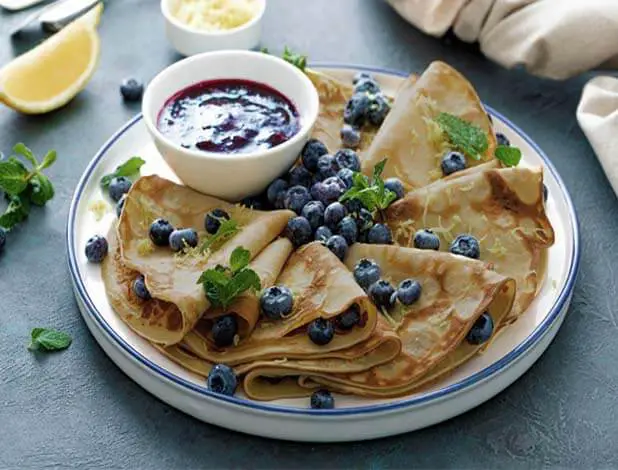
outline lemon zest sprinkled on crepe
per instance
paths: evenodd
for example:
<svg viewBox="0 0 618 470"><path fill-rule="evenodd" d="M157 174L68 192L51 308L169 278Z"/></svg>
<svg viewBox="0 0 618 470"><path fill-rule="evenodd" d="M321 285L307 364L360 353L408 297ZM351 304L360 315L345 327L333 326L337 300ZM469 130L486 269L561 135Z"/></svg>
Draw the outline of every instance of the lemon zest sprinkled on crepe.
<svg viewBox="0 0 618 470"><path fill-rule="evenodd" d="M458 189L463 192L467 192L473 189L475 185L475 183L473 182L466 185L460 185Z"/></svg>
<svg viewBox="0 0 618 470"><path fill-rule="evenodd" d="M142 256L146 256L154 252L155 248L152 242L148 239L142 239L137 242L137 250L139 255Z"/></svg>
<svg viewBox="0 0 618 470"><path fill-rule="evenodd" d="M399 224L395 230L395 239L399 239L402 238L406 240L411 240L414 235L416 230L414 225L415 221L410 219L411 220L404 221Z"/></svg>
<svg viewBox="0 0 618 470"><path fill-rule="evenodd" d="M110 208L109 204L102 200L96 200L89 203L88 210L93 213L94 217L97 222L103 219L104 216L109 212Z"/></svg>
<svg viewBox="0 0 618 470"><path fill-rule="evenodd" d="M489 248L487 248L487 251L498 257L503 257L509 252L506 248L502 243L499 238L496 238L493 245Z"/></svg>

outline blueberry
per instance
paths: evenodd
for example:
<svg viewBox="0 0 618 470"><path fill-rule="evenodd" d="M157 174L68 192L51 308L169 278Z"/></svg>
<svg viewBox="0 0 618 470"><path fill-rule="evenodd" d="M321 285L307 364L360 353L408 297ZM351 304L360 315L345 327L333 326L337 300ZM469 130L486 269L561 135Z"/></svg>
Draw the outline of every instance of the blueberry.
<svg viewBox="0 0 618 470"><path fill-rule="evenodd" d="M210 234L216 234L221 224L221 219L230 220L229 214L222 209L216 208L208 213L205 218L205 227L206 231Z"/></svg>
<svg viewBox="0 0 618 470"><path fill-rule="evenodd" d="M230 346L234 344L234 338L237 334L238 330L238 326L236 316L232 314L228 314L217 318L214 320L211 332L215 344L218 348L222 348Z"/></svg>
<svg viewBox="0 0 618 470"><path fill-rule="evenodd" d="M353 183L353 171L347 168L342 168L342 169L338 171L337 176L343 183L345 187L345 191L346 190L352 187Z"/></svg>
<svg viewBox="0 0 618 470"><path fill-rule="evenodd" d="M149 236L151 240L155 245L160 246L169 246L169 238L171 234L174 230L174 227L167 220L159 218L154 221L151 225L149 229Z"/></svg>
<svg viewBox="0 0 618 470"><path fill-rule="evenodd" d="M301 158L303 165L310 171L315 173L318 169L317 164L319 157L328 153L328 150L324 144L320 141L316 139L308 139L310 140L306 143L301 152Z"/></svg>
<svg viewBox="0 0 618 470"><path fill-rule="evenodd" d="M361 170L361 166L359 158L357 154L354 150L345 148L340 150L335 153L334 158L335 162L339 169L348 168L353 171L358 172Z"/></svg>
<svg viewBox="0 0 618 470"><path fill-rule="evenodd" d="M441 162L441 167L442 171L445 176L449 175L458 171L464 170L466 167L466 162L465 157L462 153L451 151L446 154L443 158Z"/></svg>
<svg viewBox="0 0 618 470"><path fill-rule="evenodd" d="M275 208L279 209L283 209L283 200L285 193L288 188L288 184L284 179L278 178L273 181L267 188L267 199Z"/></svg>
<svg viewBox="0 0 618 470"><path fill-rule="evenodd" d="M510 142L509 140L503 133L497 132L496 135L497 144L499 145L506 146L510 146Z"/></svg>
<svg viewBox="0 0 618 470"><path fill-rule="evenodd" d="M348 246L346 239L339 235L332 235L326 242L326 247L341 260L343 261L347 252Z"/></svg>
<svg viewBox="0 0 618 470"><path fill-rule="evenodd" d="M472 327L466 337L467 342L473 345L479 345L484 343L490 339L492 335L494 328L494 324L492 318L488 312L484 312L477 320Z"/></svg>
<svg viewBox="0 0 618 470"><path fill-rule="evenodd" d="M355 85L360 81L366 79L374 80L372 76L369 73L365 72L359 72L357 73L356 73L353 79L353 85Z"/></svg>
<svg viewBox="0 0 618 470"><path fill-rule="evenodd" d="M354 214L359 214L360 212L364 207L360 200L356 199L349 199L343 202L343 203L349 213Z"/></svg>
<svg viewBox="0 0 618 470"><path fill-rule="evenodd" d="M303 186L297 185L299 186L294 186L288 189L284 197L284 207L287 209L292 210L298 214L300 214L304 206L311 200L311 196L307 188Z"/></svg>
<svg viewBox="0 0 618 470"><path fill-rule="evenodd" d="M146 301L151 300L152 297L145 284L145 277L141 274L137 276L132 285L133 291L137 297L141 299Z"/></svg>
<svg viewBox="0 0 618 470"><path fill-rule="evenodd" d="M340 133L340 137L344 146L352 149L356 149L360 145L361 137L360 131L349 125L345 124L341 129Z"/></svg>
<svg viewBox="0 0 618 470"><path fill-rule="evenodd" d="M335 332L333 324L330 320L321 318L317 318L312 322L308 325L308 334L310 339L314 344L319 345L326 345L333 339Z"/></svg>
<svg viewBox="0 0 618 470"><path fill-rule="evenodd" d="M377 223L372 226L368 231L367 236L367 242L371 244L393 244L392 234L389 227L383 224Z"/></svg>
<svg viewBox="0 0 618 470"><path fill-rule="evenodd" d="M86 244L85 251L86 256L89 262L94 263L101 263L107 255L108 251L108 244L107 240L103 236L95 235L88 240Z"/></svg>
<svg viewBox="0 0 618 470"><path fill-rule="evenodd" d="M369 259L363 258L356 265L353 272L356 281L360 287L366 290L380 279L381 275L381 270L378 264L374 261Z"/></svg>
<svg viewBox="0 0 618 470"><path fill-rule="evenodd" d="M329 391L325 389L320 389L312 393L310 400L310 405L312 409L333 409L335 405L334 399Z"/></svg>
<svg viewBox="0 0 618 470"><path fill-rule="evenodd" d="M326 154L319 157L317 165L318 171L317 171L323 179L335 176L339 168L333 156Z"/></svg>
<svg viewBox="0 0 618 470"><path fill-rule="evenodd" d="M457 236L450 246L450 252L454 254L465 256L469 258L478 259L480 258L480 246L478 240L474 236L467 234L462 234Z"/></svg>
<svg viewBox="0 0 618 470"><path fill-rule="evenodd" d="M415 233L413 240L414 247L420 249L439 250L440 246L440 238L432 230L428 229L421 229Z"/></svg>
<svg viewBox="0 0 618 470"><path fill-rule="evenodd" d="M357 242L358 236L358 229L356 221L352 216L346 216L341 220L337 226L336 233L344 237L348 245L351 245Z"/></svg>
<svg viewBox="0 0 618 470"><path fill-rule="evenodd" d="M111 179L108 189L109 197L116 202L118 202L124 194L125 195L130 190L132 183L130 179L120 176L122 177L115 177Z"/></svg>
<svg viewBox="0 0 618 470"><path fill-rule="evenodd" d="M344 183L337 177L331 177L320 183L317 183L312 187L311 192L313 198L323 203L325 207L338 200L344 191Z"/></svg>
<svg viewBox="0 0 618 470"><path fill-rule="evenodd" d="M371 102L366 93L355 93L352 97L346 104L344 111L344 122L352 126L359 128L365 123Z"/></svg>
<svg viewBox="0 0 618 470"><path fill-rule="evenodd" d="M396 200L403 199L405 192L403 184L398 178L392 177L384 181L385 188L393 192L396 196Z"/></svg>
<svg viewBox="0 0 618 470"><path fill-rule="evenodd" d="M241 204L246 207L251 209L258 210L269 210L269 203L264 194L261 194L256 196L250 196L242 199Z"/></svg>
<svg viewBox="0 0 618 470"><path fill-rule="evenodd" d="M237 378L232 368L223 364L215 364L212 368L207 377L207 384L210 391L229 396L233 396L238 384Z"/></svg>
<svg viewBox="0 0 618 470"><path fill-rule="evenodd" d="M333 235L332 231L327 227L325 226L321 226L316 229L315 233L314 238L316 241L320 241L325 243L329 238L333 236Z"/></svg>
<svg viewBox="0 0 618 470"><path fill-rule="evenodd" d="M413 279L406 279L400 283L396 292L398 300L404 305L410 305L416 302L420 297L422 289L420 283Z"/></svg>
<svg viewBox="0 0 618 470"><path fill-rule="evenodd" d="M7 234L6 230L2 227L0 227L0 252L2 251L6 243L7 235Z"/></svg>
<svg viewBox="0 0 618 470"><path fill-rule="evenodd" d="M173 252L178 252L182 250L186 247L196 248L198 241L198 235L196 231L190 228L188 229L177 229L172 232L169 237L169 244Z"/></svg>
<svg viewBox="0 0 618 470"><path fill-rule="evenodd" d="M354 85L354 89L355 93L364 93L379 94L381 91L379 84L372 78L367 78L360 80Z"/></svg>
<svg viewBox="0 0 618 470"><path fill-rule="evenodd" d="M369 108L368 117L370 123L375 126L381 126L390 110L391 106L389 101L387 97L380 93L373 97Z"/></svg>
<svg viewBox="0 0 618 470"><path fill-rule="evenodd" d="M143 92L144 88L143 84L139 81L133 78L128 78L123 80L121 84L120 89L121 94L125 101L139 101L142 97Z"/></svg>
<svg viewBox="0 0 618 470"><path fill-rule="evenodd" d="M288 176L289 186L295 186L299 185L308 188L312 185L312 174L304 166L300 165L294 168L289 172Z"/></svg>
<svg viewBox="0 0 618 470"><path fill-rule="evenodd" d="M301 215L306 218L309 222L311 226L312 230L315 230L324 223L324 213L325 209L323 204L318 201L311 201L305 205L302 210Z"/></svg>
<svg viewBox="0 0 618 470"><path fill-rule="evenodd" d="M365 232L369 230L374 224L373 216L372 216L371 212L364 208L361 208L359 212L356 213L355 217L357 221L357 225L360 232Z"/></svg>
<svg viewBox="0 0 618 470"><path fill-rule="evenodd" d="M361 319L360 313L360 309L358 304L353 304L346 310L342 313L336 317L335 322L337 327L342 330L349 330L358 325Z"/></svg>
<svg viewBox="0 0 618 470"><path fill-rule="evenodd" d="M347 210L343 204L339 202L334 202L327 206L324 213L324 223L332 230L336 230L340 221L347 215Z"/></svg>
<svg viewBox="0 0 618 470"><path fill-rule="evenodd" d="M543 198L544 202L547 202L548 196L548 189L544 182L543 185Z"/></svg>
<svg viewBox="0 0 618 470"><path fill-rule="evenodd" d="M260 308L262 313L268 318L272 320L278 320L290 314L293 307L293 296L291 290L284 286L273 286L264 290L260 299Z"/></svg>
<svg viewBox="0 0 618 470"><path fill-rule="evenodd" d="M116 213L118 218L120 218L126 199L126 195L123 195L117 203L116 206Z"/></svg>
<svg viewBox="0 0 618 470"><path fill-rule="evenodd" d="M379 307L389 308L392 306L393 296L395 290L389 282L385 280L379 280L370 286L368 292L373 302Z"/></svg>
<svg viewBox="0 0 618 470"><path fill-rule="evenodd" d="M298 216L289 220L286 228L284 234L294 244L295 248L308 243L312 240L312 232L310 222L304 217Z"/></svg>

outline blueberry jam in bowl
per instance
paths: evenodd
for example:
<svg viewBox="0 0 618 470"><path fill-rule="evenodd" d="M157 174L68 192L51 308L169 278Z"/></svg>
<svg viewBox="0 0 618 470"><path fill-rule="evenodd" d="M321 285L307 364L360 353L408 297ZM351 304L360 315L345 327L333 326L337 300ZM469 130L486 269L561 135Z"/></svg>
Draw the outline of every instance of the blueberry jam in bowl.
<svg viewBox="0 0 618 470"><path fill-rule="evenodd" d="M274 179L292 166L310 135L318 115L319 99L315 87L302 71L279 58L258 52L240 51L219 51L196 55L178 62L167 68L151 81L145 92L142 105L144 120L157 148L166 161L185 184L203 193L233 201L261 192Z"/></svg>

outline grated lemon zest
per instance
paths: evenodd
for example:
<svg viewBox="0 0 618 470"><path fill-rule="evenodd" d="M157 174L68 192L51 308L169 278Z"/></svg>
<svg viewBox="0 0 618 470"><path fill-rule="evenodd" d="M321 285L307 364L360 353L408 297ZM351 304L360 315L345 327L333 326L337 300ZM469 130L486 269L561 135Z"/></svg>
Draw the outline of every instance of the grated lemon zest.
<svg viewBox="0 0 618 470"><path fill-rule="evenodd" d="M470 184L464 185L459 186L459 190L463 192L467 192L473 189L476 183L472 182Z"/></svg>
<svg viewBox="0 0 618 470"><path fill-rule="evenodd" d="M152 242L148 239L142 239L137 242L137 251L140 256L146 256L154 252L155 248Z"/></svg>
<svg viewBox="0 0 618 470"><path fill-rule="evenodd" d="M105 215L109 212L110 208L109 204L102 200L96 200L89 203L88 210L93 213L94 218L97 222L103 219Z"/></svg>
<svg viewBox="0 0 618 470"><path fill-rule="evenodd" d="M487 251L498 257L503 257L509 252L506 248L502 243L499 238L496 238L492 247L488 248Z"/></svg>

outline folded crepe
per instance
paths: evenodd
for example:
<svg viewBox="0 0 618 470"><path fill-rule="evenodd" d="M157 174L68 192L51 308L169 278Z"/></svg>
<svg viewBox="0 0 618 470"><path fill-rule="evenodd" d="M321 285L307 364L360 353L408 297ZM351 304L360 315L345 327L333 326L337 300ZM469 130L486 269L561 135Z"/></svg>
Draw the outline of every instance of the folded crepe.
<svg viewBox="0 0 618 470"><path fill-rule="evenodd" d="M448 252L451 242L460 234L467 233L476 237L480 244L480 259L490 265L495 271L516 281L517 291L514 304L506 323L513 321L524 312L534 298L543 281L546 261L546 249L554 243L554 232L545 212L543 199L542 168L530 168L516 167L481 171L470 171L463 175L438 181L426 187L407 194L405 198L391 205L386 212L387 222L393 232L396 243L402 246L413 246L413 238L416 231L422 229L432 229L441 239L440 250Z"/></svg>
<svg viewBox="0 0 618 470"><path fill-rule="evenodd" d="M384 177L395 177L400 178L407 192L427 185L443 177L440 165L442 157L451 147L442 130L434 120L442 112L454 115L479 127L488 134L488 148L478 161L467 157L467 164L471 167L495 160L493 156L496 143L496 138L487 114L477 94L471 84L458 72L447 64L440 62L433 62L420 77L413 76L407 79L400 88L391 111L377 133L362 159L362 171L370 175L375 165L386 157L388 160L383 173Z"/></svg>
<svg viewBox="0 0 618 470"><path fill-rule="evenodd" d="M287 211L260 212L225 202L205 195L157 176L146 176L135 182L127 196L117 229L121 264L124 268L143 274L148 290L153 298L164 302L166 309L142 309L142 315L125 314L119 312L132 329L148 340L165 346L178 343L193 327L210 306L203 289L197 282L202 272L218 264L227 265L232 251L240 245L249 251L253 259L282 232L293 212ZM178 228L193 228L198 232L200 243L197 248L188 248L179 253L174 253L167 247L157 247L150 241L148 233L151 223L158 218L166 219ZM220 247L215 243L205 251L201 244L210 237L204 230L204 219L206 214L216 208L224 209L238 225L238 232ZM252 326L250 320L247 325L242 325L247 332Z"/></svg>

